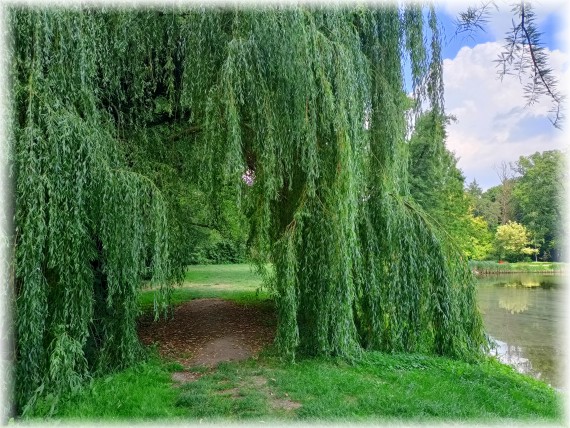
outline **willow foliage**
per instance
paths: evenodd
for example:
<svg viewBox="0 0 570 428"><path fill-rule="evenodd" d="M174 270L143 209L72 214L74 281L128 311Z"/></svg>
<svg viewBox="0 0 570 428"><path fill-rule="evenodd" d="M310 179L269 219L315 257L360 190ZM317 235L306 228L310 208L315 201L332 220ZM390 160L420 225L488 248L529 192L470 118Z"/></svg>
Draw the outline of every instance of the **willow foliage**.
<svg viewBox="0 0 570 428"><path fill-rule="evenodd" d="M114 37L112 29L117 16L108 16L91 11L19 10L11 14L13 45L12 62L15 183L16 269L16 331L17 353L16 377L17 401L22 405L39 393L50 391L57 393L77 386L92 370L106 370L128 366L140 357L140 347L136 332L137 298L142 276L150 271L154 283L165 285L169 275L169 255L166 237L166 208L161 194L150 180L126 168L117 139L120 126L130 112L114 117L103 107L128 98L120 88L131 89L145 79L131 81L132 85L123 85L124 70L109 61L128 47L118 46L125 34ZM165 306L166 298L156 300Z"/></svg>
<svg viewBox="0 0 570 428"><path fill-rule="evenodd" d="M197 72L186 75L184 91L198 123L206 124L199 146L212 184L231 176L237 183L246 168L255 172L255 184L249 188L242 184L246 207L251 215L253 240L260 254L268 254L276 269L273 285L279 312L277 343L283 354L293 357L295 353L353 356L363 347L388 351L424 351L459 357L475 356L484 342L471 276L456 247L410 199L407 174L406 112L410 104L404 93L402 57L410 61L415 95L427 101L433 111L444 112L438 30L433 10L428 11L428 30L424 31L422 10L410 4L403 11L393 6L383 9L298 9L290 10L197 12L189 22L189 34L199 34L191 48L196 54L186 58L185 69ZM221 159L226 168L223 177L212 166ZM427 33L432 36L428 47L421 43Z"/></svg>
<svg viewBox="0 0 570 428"><path fill-rule="evenodd" d="M18 387L22 404L39 388L67 388L78 383L96 367L121 367L135 360L139 347L135 332L136 294L141 278L152 270L153 280L162 284L172 271L167 236L169 208L155 183L163 174L141 174L130 164L129 147L149 145L155 124L179 126L186 149L179 152L194 169L194 178L214 201L229 184L235 191L237 202L250 221L250 246L260 267L269 260L276 267L269 281L278 309L277 345L283 355L291 359L297 354L354 357L362 348L389 351L422 351L467 358L479 354L484 339L471 275L456 249L409 197L407 173L408 99L404 93L403 61L410 61L417 113L424 99L432 109L443 113L439 36L433 9L429 13L425 30L423 10L411 4L401 8L295 8L119 11L73 10L12 10L11 21L14 44L12 57L16 172Z"/></svg>

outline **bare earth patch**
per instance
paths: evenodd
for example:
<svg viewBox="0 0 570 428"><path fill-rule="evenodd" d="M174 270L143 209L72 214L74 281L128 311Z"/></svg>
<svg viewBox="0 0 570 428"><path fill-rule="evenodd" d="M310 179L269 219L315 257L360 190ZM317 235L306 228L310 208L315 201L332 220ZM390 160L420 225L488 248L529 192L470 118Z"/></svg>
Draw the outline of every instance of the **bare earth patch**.
<svg viewBox="0 0 570 428"><path fill-rule="evenodd" d="M268 400L270 406L274 409L283 410L287 412L295 410L303 406L301 403L292 400L288 398L288 394L285 394L285 397L280 398L274 394L273 390L265 377L257 375L258 376L250 376L244 379L240 383L240 387L245 388L252 387L264 393ZM223 392L232 391L232 396L235 397L239 395L239 388L233 388L232 390L222 391Z"/></svg>
<svg viewBox="0 0 570 428"><path fill-rule="evenodd" d="M276 409L281 409L286 411L290 411L295 410L301 407L301 403L287 399L274 399L272 400L271 401L271 406Z"/></svg>
<svg viewBox="0 0 570 428"><path fill-rule="evenodd" d="M273 342L275 330L275 318L271 308L264 306L245 306L221 299L196 299L176 306L173 319L154 322L151 315L145 315L139 320L138 333L141 340L146 345L157 344L159 352L162 356L180 363L187 368L199 365L207 366L210 372L219 362L244 360L255 355L265 346ZM264 376L247 376L235 387L221 390L217 393L239 400L241 388L254 388L261 391L266 395L270 405L273 409L290 412L301 407L301 403L289 399L286 393L284 398L276 396ZM175 387L198 380L205 372L180 371L172 374L172 379Z"/></svg>
<svg viewBox="0 0 570 428"><path fill-rule="evenodd" d="M184 371L180 371L182 372L174 372L171 377L174 383L180 385L187 383L195 381L201 377L203 375L200 373L190 372Z"/></svg>
<svg viewBox="0 0 570 428"><path fill-rule="evenodd" d="M176 361L187 367L198 365L213 367L222 361L234 361L248 359L274 340L275 319L272 310L266 306L247 306L220 299L196 299L176 306L173 319L154 322L151 315L144 315L139 321L138 333L142 342L147 345L157 343L159 352L162 356Z"/></svg>

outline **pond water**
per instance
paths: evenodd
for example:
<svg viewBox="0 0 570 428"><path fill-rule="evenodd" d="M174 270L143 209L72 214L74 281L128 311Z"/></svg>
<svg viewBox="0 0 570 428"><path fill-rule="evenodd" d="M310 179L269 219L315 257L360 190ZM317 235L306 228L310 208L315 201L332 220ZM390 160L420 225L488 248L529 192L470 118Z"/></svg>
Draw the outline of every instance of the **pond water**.
<svg viewBox="0 0 570 428"><path fill-rule="evenodd" d="M566 343L563 328L565 312L562 306L565 300L565 285L568 277L561 275L510 274L502 275L483 276L478 278L478 301L487 333L496 341L496 348L490 352L503 362L511 365L521 372L529 374L546 382L557 388L566 389L564 377L565 365L565 349Z"/></svg>

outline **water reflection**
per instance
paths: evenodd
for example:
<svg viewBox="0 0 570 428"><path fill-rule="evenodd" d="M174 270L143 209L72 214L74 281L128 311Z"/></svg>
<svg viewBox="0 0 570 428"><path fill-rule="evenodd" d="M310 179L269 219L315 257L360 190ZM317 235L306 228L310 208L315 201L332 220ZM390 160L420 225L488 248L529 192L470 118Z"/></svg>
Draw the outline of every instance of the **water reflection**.
<svg viewBox="0 0 570 428"><path fill-rule="evenodd" d="M518 371L522 373L528 373L532 372L532 365L530 361L523 356L523 349L519 346L509 344L493 338L495 347L491 349L490 354L497 357L502 363L511 365ZM540 378L540 373L536 376Z"/></svg>
<svg viewBox="0 0 570 428"><path fill-rule="evenodd" d="M558 275L549 276L533 274L510 274L508 275L482 277L478 279L478 300L487 332L496 341L496 347L490 352L503 362L511 365L521 372L530 374L557 387L563 387L564 360L563 343L561 332L562 317L561 306L565 277Z"/></svg>
<svg viewBox="0 0 570 428"><path fill-rule="evenodd" d="M508 311L512 314L519 313L526 311L529 307L529 296L526 290L516 290L507 297L501 297L499 300L499 306L504 309Z"/></svg>

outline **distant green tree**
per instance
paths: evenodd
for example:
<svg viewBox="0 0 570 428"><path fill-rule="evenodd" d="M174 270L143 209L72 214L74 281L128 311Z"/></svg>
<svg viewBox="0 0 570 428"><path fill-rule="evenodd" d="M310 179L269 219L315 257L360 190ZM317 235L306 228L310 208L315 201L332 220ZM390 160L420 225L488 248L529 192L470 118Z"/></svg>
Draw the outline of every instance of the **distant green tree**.
<svg viewBox="0 0 570 428"><path fill-rule="evenodd" d="M482 217L487 224L490 231L494 232L499 223L500 213L499 203L497 201L497 195L499 191L499 186L493 187L484 192L475 180L473 180L467 187L465 191L468 197L475 217Z"/></svg>
<svg viewBox="0 0 570 428"><path fill-rule="evenodd" d="M493 235L489 229L488 225L484 218L479 216L474 216L472 213L469 217L470 225L470 231L469 236L470 244L466 252L467 258L474 260L486 260L493 252Z"/></svg>
<svg viewBox="0 0 570 428"><path fill-rule="evenodd" d="M563 219L565 171L564 156L559 150L541 152L537 152L527 157L521 156L515 166L515 170L520 176L517 180L513 193L518 205L518 220L528 228L532 245L540 250L540 257L545 260L560 258L561 244L563 233Z"/></svg>
<svg viewBox="0 0 570 428"><path fill-rule="evenodd" d="M474 252L470 235L473 230L470 213L470 199L464 192L464 177L457 167L457 159L445 146L446 133L445 128L448 118L438 117L432 112L428 112L419 118L409 144L410 157L409 155L410 192L412 196L432 218L436 220L454 240L465 254L470 255Z"/></svg>
<svg viewBox="0 0 570 428"><path fill-rule="evenodd" d="M500 182L495 199L499 209L499 221L501 226L514 219L514 217L516 202L513 196L513 190L516 180L510 165L503 161L496 169Z"/></svg>
<svg viewBox="0 0 570 428"><path fill-rule="evenodd" d="M465 192L469 200L473 210L473 214L477 216L481 216L482 212L480 210L480 204L482 199L483 191L475 179L473 179L465 188Z"/></svg>
<svg viewBox="0 0 570 428"><path fill-rule="evenodd" d="M529 254L529 250L527 248L527 244L529 244L529 234L525 226L516 222L509 221L507 224L498 226L495 236L495 242L497 254L499 255L500 259L511 261L519 261L524 254Z"/></svg>

